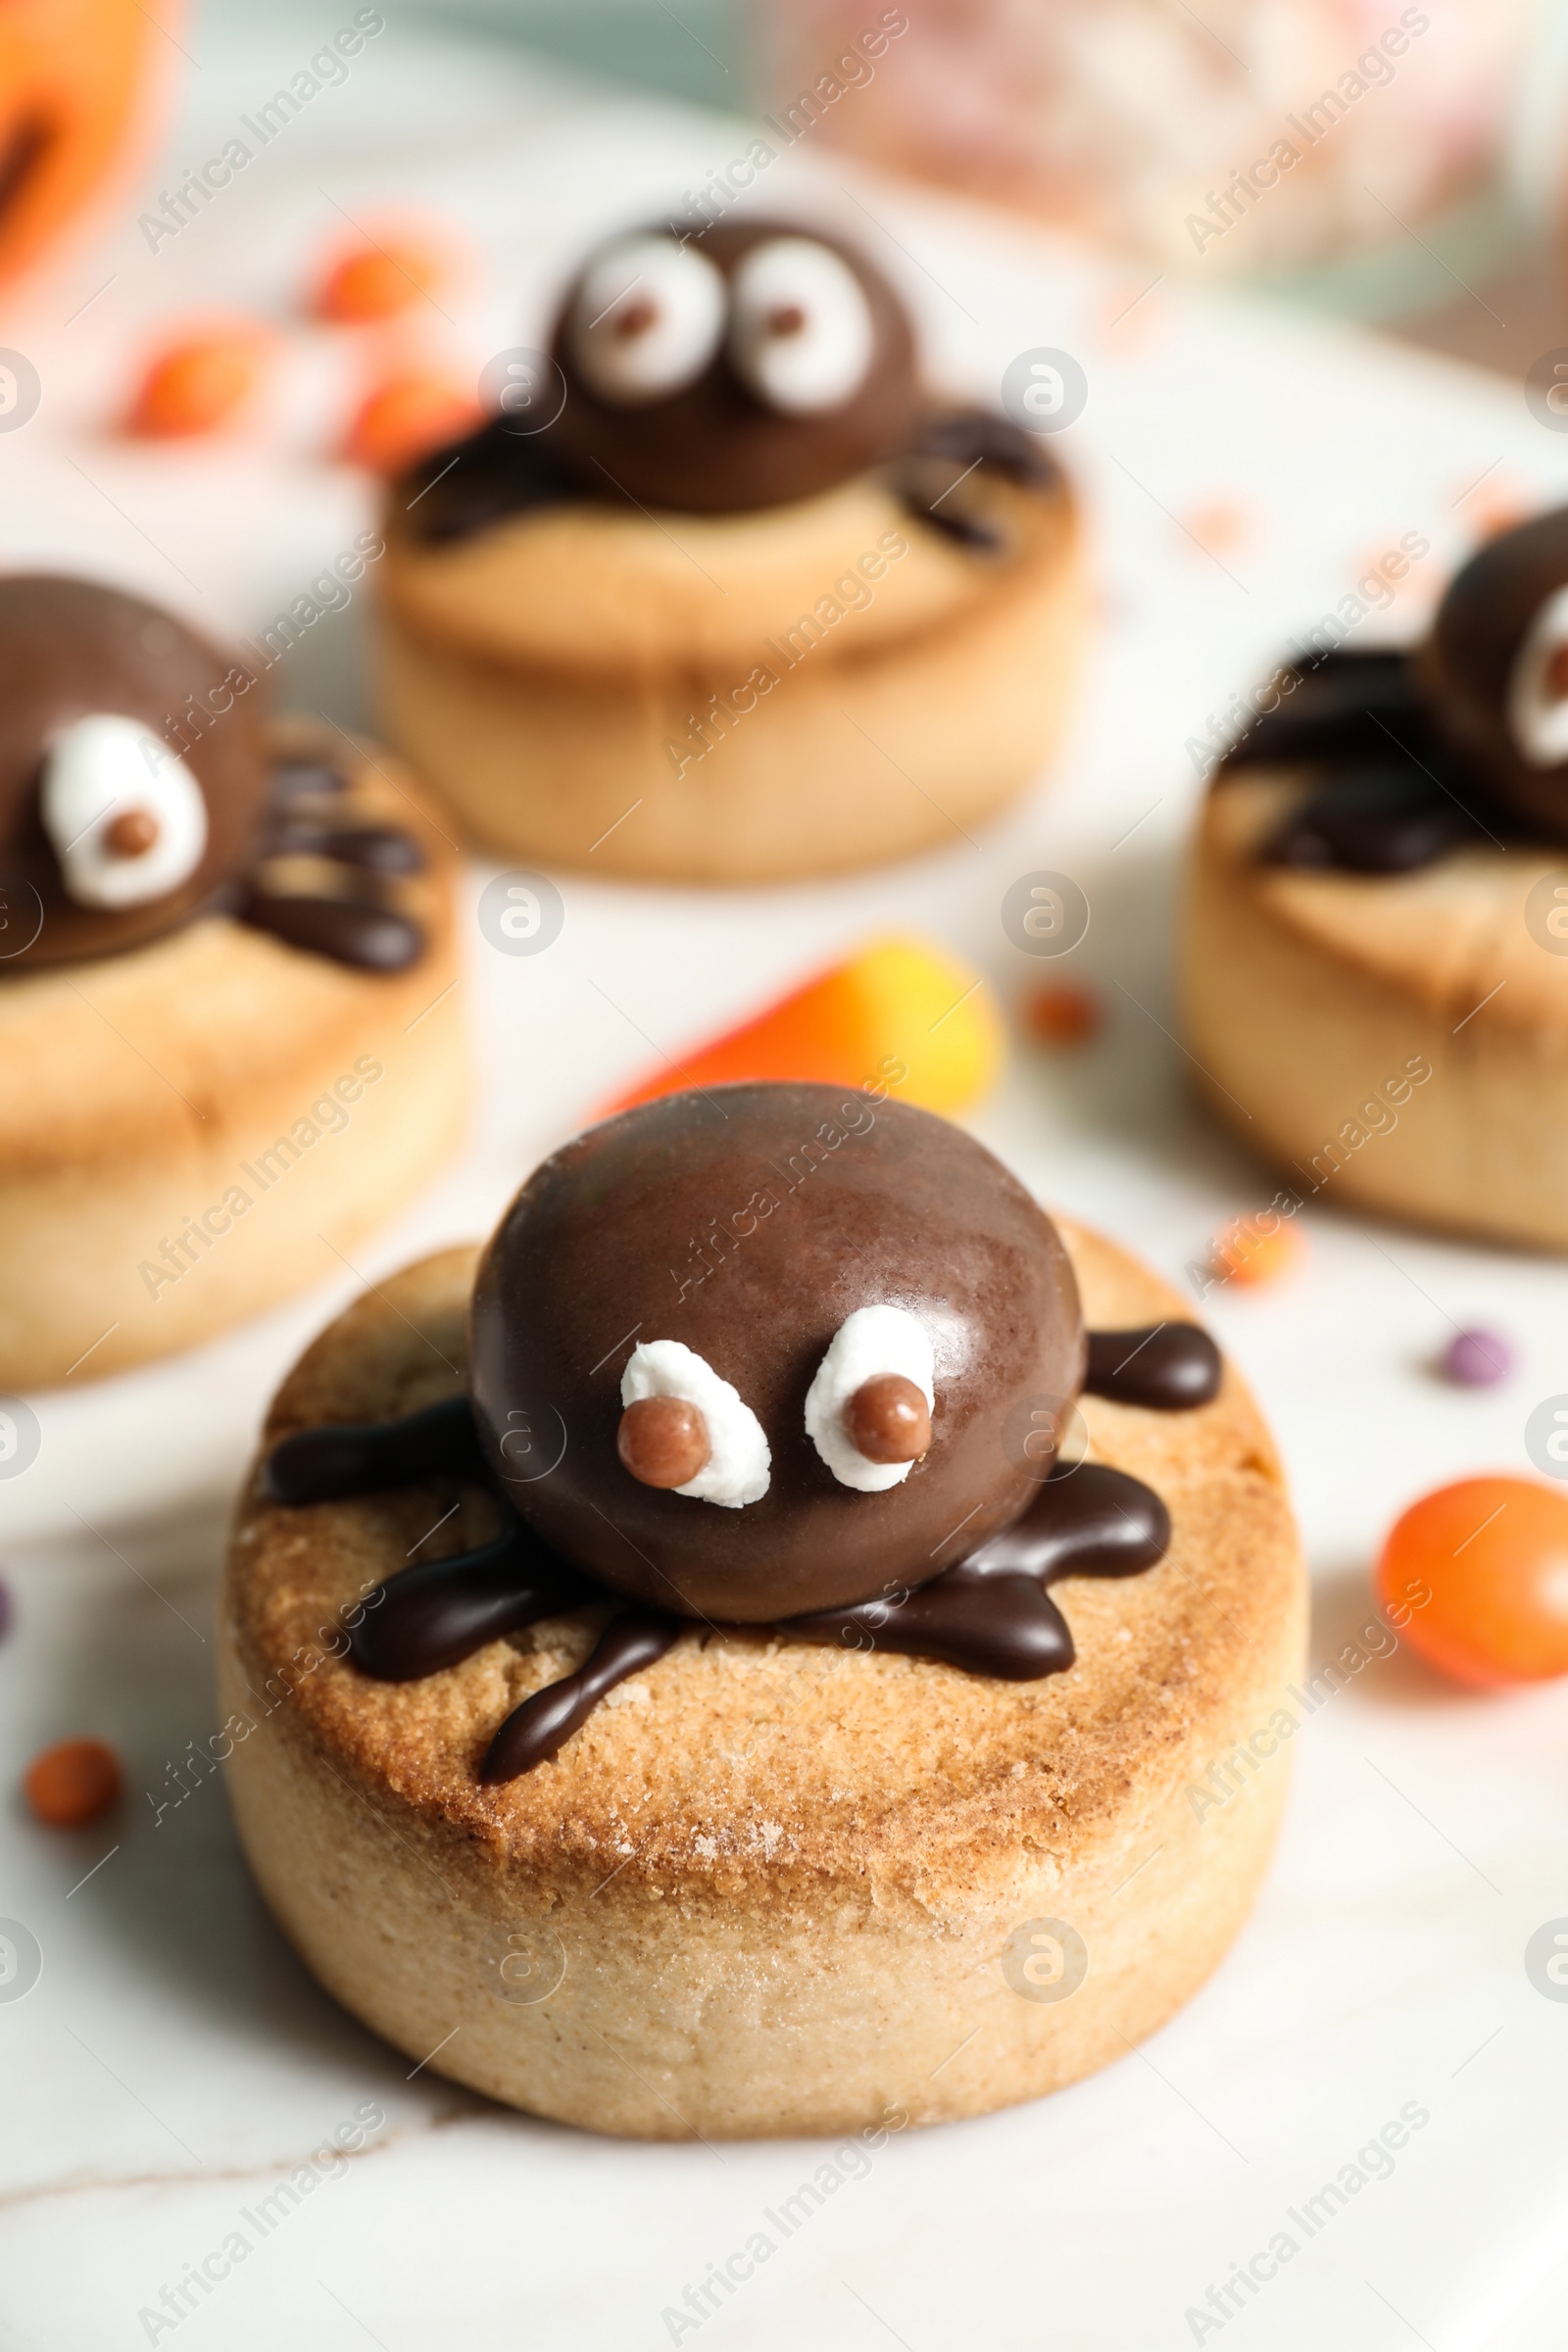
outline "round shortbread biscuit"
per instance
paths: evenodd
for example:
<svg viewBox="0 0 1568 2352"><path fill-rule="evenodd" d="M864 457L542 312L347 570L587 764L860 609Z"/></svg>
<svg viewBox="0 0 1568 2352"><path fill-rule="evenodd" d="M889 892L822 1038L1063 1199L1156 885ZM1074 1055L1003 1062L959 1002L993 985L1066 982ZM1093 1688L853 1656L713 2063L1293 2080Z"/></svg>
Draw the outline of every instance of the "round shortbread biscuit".
<svg viewBox="0 0 1568 2352"><path fill-rule="evenodd" d="M195 1345L341 1269L339 1256L417 1191L456 1145L468 1087L452 897L458 857L393 765L319 728L287 721L270 732L276 756L320 761L346 775L355 815L399 826L419 842L425 870L399 884L399 902L425 929L426 950L408 969L389 974L350 967L221 915L202 918L148 946L119 956L0 977L0 1391L107 1375Z"/></svg>
<svg viewBox="0 0 1568 2352"><path fill-rule="evenodd" d="M480 1787L475 1770L495 1728L525 1695L582 1661L603 1610L541 1624L420 1682L373 1683L338 1656L342 1613L405 1562L466 1547L492 1532L494 1504L449 1482L297 1510L270 1503L254 1482L237 1518L222 1614L220 1673L231 1792L241 1839L266 1899L310 1969L348 2009L410 2055L498 2100L602 2132L653 2138L808 2133L977 2114L1054 2089L1102 2066L1156 2028L1210 1975L1246 1917L1270 1854L1288 1777L1283 1747L1230 1803L1212 1797L1212 1768L1267 1728L1303 1652L1304 1576L1276 1452L1251 1397L1229 1369L1212 1404L1181 1414L1082 1400L1093 1456L1145 1478L1170 1506L1174 1540L1157 1567L1120 1582L1070 1579L1055 1589L1078 1648L1072 1670L1033 1684L1001 1683L922 1660L696 1625L599 1710L552 1761L506 1785ZM455 1250L411 1267L331 1325L282 1387L266 1431L268 1446L303 1427L401 1413L456 1392L475 1252ZM1127 1327L1183 1314L1175 1295L1108 1242L1064 1227L1091 1324Z"/></svg>
<svg viewBox="0 0 1568 2352"><path fill-rule="evenodd" d="M1260 862L1257 850L1315 781L1308 773L1273 768L1230 773L1209 793L1191 860L1184 926L1183 980L1188 1040L1211 1106L1298 1192L1447 1229L1554 1249L1568 1248L1568 959L1530 917L1532 894L1565 872L1561 857L1525 843L1458 849L1418 871L1389 876L1293 869Z"/></svg>
<svg viewBox="0 0 1568 2352"><path fill-rule="evenodd" d="M948 840L1025 786L1053 746L1064 716L1086 624L1076 520L1067 491L979 473L957 495L1000 543L980 553L913 514L881 479L865 476L816 498L754 514L657 515L581 502L538 508L454 542L423 542L401 516L388 524L383 577L381 687L387 731L483 848L499 857L640 877L717 883L778 880L892 859Z"/></svg>

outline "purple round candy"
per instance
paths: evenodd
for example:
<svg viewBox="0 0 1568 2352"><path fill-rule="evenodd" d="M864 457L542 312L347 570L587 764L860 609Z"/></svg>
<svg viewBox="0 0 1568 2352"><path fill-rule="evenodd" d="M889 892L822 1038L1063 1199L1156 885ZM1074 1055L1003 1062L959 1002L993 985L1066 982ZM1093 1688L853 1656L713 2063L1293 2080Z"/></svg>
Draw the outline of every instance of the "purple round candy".
<svg viewBox="0 0 1568 2352"><path fill-rule="evenodd" d="M1456 1333L1442 1356L1440 1367L1444 1377L1456 1385L1479 1388L1494 1385L1507 1378L1514 1367L1514 1351L1510 1345L1496 1333L1481 1329L1466 1329Z"/></svg>

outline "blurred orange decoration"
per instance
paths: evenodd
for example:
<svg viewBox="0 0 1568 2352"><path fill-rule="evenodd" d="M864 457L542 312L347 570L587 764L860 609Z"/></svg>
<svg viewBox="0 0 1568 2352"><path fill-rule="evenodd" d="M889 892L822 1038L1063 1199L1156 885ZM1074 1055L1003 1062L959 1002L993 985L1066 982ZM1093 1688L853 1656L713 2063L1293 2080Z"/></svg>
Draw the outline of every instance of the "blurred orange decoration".
<svg viewBox="0 0 1568 2352"><path fill-rule="evenodd" d="M379 243L371 241L344 254L328 268L314 290L309 307L315 317L328 323L354 325L380 322L394 318L442 289L453 273L452 256L433 238L389 235Z"/></svg>
<svg viewBox="0 0 1568 2352"><path fill-rule="evenodd" d="M1422 1496L1399 1517L1388 1537L1374 1575L1377 1594L1392 1622L1428 1661L1460 1682L1484 1688L1549 1679L1568 1674L1568 1494L1533 1481L1495 1474L1462 1480Z"/></svg>
<svg viewBox="0 0 1568 2352"><path fill-rule="evenodd" d="M138 437L182 438L210 433L233 421L260 386L271 357L271 339L263 327L243 323L188 334L165 347L148 365L125 420L125 431Z"/></svg>
<svg viewBox="0 0 1568 2352"><path fill-rule="evenodd" d="M113 1750L96 1739L82 1738L63 1741L35 1756L24 1776L24 1793L35 1818L48 1827L66 1829L83 1827L100 1818L118 1800L122 1786L121 1766Z"/></svg>
<svg viewBox="0 0 1568 2352"><path fill-rule="evenodd" d="M1102 1027L1103 1011L1100 1000L1091 990L1074 985L1047 983L1034 988L1023 1001L1023 1018L1029 1034L1038 1042L1053 1047L1074 1047L1090 1041Z"/></svg>
<svg viewBox="0 0 1568 2352"><path fill-rule="evenodd" d="M852 1089L868 1086L898 1100L950 1115L960 1113L988 1090L1000 1070L1004 1049L1001 1023L980 978L944 950L912 936L881 939L783 998L752 1020L663 1065L646 1081L606 1107L615 1111L688 1088L707 1088L749 1079L816 1081Z"/></svg>
<svg viewBox="0 0 1568 2352"><path fill-rule="evenodd" d="M766 64L765 139L776 155L797 142L849 148L883 166L1013 206L1101 243L1209 276L1299 265L1396 240L1494 182L1525 73L1534 0L1455 7L1345 0L931 0L882 9L863 0L797 0L753 10ZM710 180L705 209L725 204L724 183Z"/></svg>
<svg viewBox="0 0 1568 2352"><path fill-rule="evenodd" d="M341 453L345 461L381 474L394 475L425 454L467 434L482 420L477 394L447 375L412 370L383 379L366 398L350 425Z"/></svg>
<svg viewBox="0 0 1568 2352"><path fill-rule="evenodd" d="M1219 1279L1243 1287L1260 1287L1279 1279L1298 1265L1304 1251L1303 1238L1298 1229L1273 1210L1232 1220L1212 1241L1209 1264Z"/></svg>
<svg viewBox="0 0 1568 2352"><path fill-rule="evenodd" d="M162 36L180 21L178 0L4 0L0 7L0 283L13 279L29 266L101 188L148 125L153 86L168 73L170 45Z"/></svg>

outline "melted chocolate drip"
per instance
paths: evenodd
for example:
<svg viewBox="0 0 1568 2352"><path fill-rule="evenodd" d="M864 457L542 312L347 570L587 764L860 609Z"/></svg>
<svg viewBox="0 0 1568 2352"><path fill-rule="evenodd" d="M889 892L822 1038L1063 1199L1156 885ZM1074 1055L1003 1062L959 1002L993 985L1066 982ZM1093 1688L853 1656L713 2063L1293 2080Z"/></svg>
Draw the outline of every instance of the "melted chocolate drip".
<svg viewBox="0 0 1568 2352"><path fill-rule="evenodd" d="M1223 1362L1215 1343L1200 1326L1168 1322L1157 1326L1089 1333L1085 1391L1121 1403L1164 1411L1190 1409L1209 1402L1219 1390Z"/></svg>
<svg viewBox="0 0 1568 2352"><path fill-rule="evenodd" d="M1327 771L1320 786L1293 809L1260 848L1260 861L1289 867L1383 874L1416 871L1456 847L1517 829L1500 814L1482 781L1457 760L1433 725L1409 659L1399 652L1333 653L1297 676L1296 687L1228 752L1220 774L1267 765L1318 765Z"/></svg>
<svg viewBox="0 0 1568 2352"><path fill-rule="evenodd" d="M662 1656L684 1629L682 1621L649 1612L631 1611L611 1621L583 1667L535 1692L507 1718L494 1737L478 1772L481 1783L491 1785L511 1780L552 1758L616 1685Z"/></svg>
<svg viewBox="0 0 1568 2352"><path fill-rule="evenodd" d="M941 461L916 460L900 468L899 492L906 509L912 516L975 553L996 553L1005 545L1004 532L955 501L949 502L948 493L956 490L963 476Z"/></svg>
<svg viewBox="0 0 1568 2352"><path fill-rule="evenodd" d="M1425 866L1453 847L1478 837L1477 823L1457 802L1435 791L1428 780L1412 770L1386 764L1356 764L1299 804L1263 846L1264 862L1304 869L1331 868L1368 874L1406 872Z"/></svg>
<svg viewBox="0 0 1568 2352"><path fill-rule="evenodd" d="M387 825L328 826L293 819L275 828L265 838L264 853L267 858L314 857L359 869L389 875L407 875L422 871L426 860L418 844L401 829Z"/></svg>
<svg viewBox="0 0 1568 2352"><path fill-rule="evenodd" d="M521 434L504 418L496 418L463 441L430 455L400 486L411 494L404 503L417 536L429 542L442 543L466 538L529 510L572 500L605 497L611 486L581 481L550 454L540 433Z"/></svg>
<svg viewBox="0 0 1568 2352"><path fill-rule="evenodd" d="M302 1431L278 1443L262 1470L263 1491L270 1500L294 1506L351 1497L445 1475L489 1484L489 1478L467 1396L464 1393L401 1418L369 1424L327 1424Z"/></svg>
<svg viewBox="0 0 1568 2352"><path fill-rule="evenodd" d="M1076 1653L1068 1627L1046 1588L1071 1575L1124 1577L1155 1565L1168 1546L1171 1526L1164 1504L1143 1482L1107 1466L1086 1463L1053 1473L1024 1516L959 1564L920 1587L896 1596L784 1621L784 1630L801 1637L937 1659L969 1672L1017 1681L1036 1680L1071 1667Z"/></svg>
<svg viewBox="0 0 1568 2352"><path fill-rule="evenodd" d="M1410 662L1402 651L1332 652L1308 667L1289 671L1296 682L1272 710L1261 713L1227 757L1225 766L1285 763L1356 754L1371 759L1390 755L1389 729L1423 758L1439 749L1431 737Z"/></svg>
<svg viewBox="0 0 1568 2352"><path fill-rule="evenodd" d="M995 552L1004 545L1004 533L950 497L976 467L991 467L1031 489L1044 490L1059 479L1055 466L1034 438L1004 417L981 410L931 415L923 420L916 448L897 470L899 493L910 514L976 552Z"/></svg>
<svg viewBox="0 0 1568 2352"><path fill-rule="evenodd" d="M980 1676L1020 1681L1042 1679L1073 1665L1075 1652L1067 1623L1041 1584L1024 1573L984 1577L959 1564L900 1600L786 1621L787 1630L806 1640L824 1641L867 1650L876 1648L932 1659Z"/></svg>
<svg viewBox="0 0 1568 2352"><path fill-rule="evenodd" d="M959 472L979 461L1030 487L1044 489L1060 482L1060 471L1038 436L1026 432L1003 416L987 410L968 409L929 414L922 421L913 456L954 460Z"/></svg>
<svg viewBox="0 0 1568 2352"><path fill-rule="evenodd" d="M301 759L289 759L274 762L269 776L272 801L285 809L299 800L335 799L348 791L347 781L339 771L327 764Z"/></svg>
<svg viewBox="0 0 1568 2352"><path fill-rule="evenodd" d="M1054 1470L1023 1516L957 1565L919 1587L851 1607L782 1620L779 1631L807 1641L838 1642L928 1658L1002 1680L1035 1680L1069 1668L1076 1657L1071 1633L1046 1588L1072 1575L1118 1577L1142 1572L1163 1557L1172 1532L1166 1506L1143 1482L1102 1464ZM349 1640L355 1664L373 1679L404 1682L439 1672L536 1619L611 1597L512 1516L500 1536L474 1550L400 1571L368 1595ZM263 1492L279 1503L299 1505L362 1494L442 1474L482 1481L510 1514L482 1458L467 1397L460 1396L393 1422L323 1427L299 1433L276 1446L263 1470ZM637 1608L614 1617L582 1668L536 1692L502 1723L479 1772L487 1785L509 1780L555 1755L613 1686L663 1654L689 1623L671 1614ZM1217 1366L1184 1335L1206 1340L1194 1326L1172 1325L1161 1409L1207 1400L1196 1391ZM1139 1334L1099 1335L1117 1348Z"/></svg>
<svg viewBox="0 0 1568 2352"><path fill-rule="evenodd" d="M506 419L494 419L464 441L434 454L404 481L405 505L417 535L433 544L466 538L529 510L572 500L618 503L623 495L609 475L579 475L549 452L543 433L520 434ZM1044 490L1060 479L1056 466L1036 440L1003 416L980 411L932 414L922 420L916 444L897 469L898 490L911 513L973 548L990 550L1002 544L999 532L954 506L945 496L975 463L990 466L1028 486Z"/></svg>
<svg viewBox="0 0 1568 2352"><path fill-rule="evenodd" d="M419 1679L458 1664L488 1643L533 1622L599 1597L597 1589L541 1545L514 1520L492 1543L471 1551L400 1571L366 1598L364 1618L350 1631L351 1652L360 1670L375 1679L400 1682Z"/></svg>
<svg viewBox="0 0 1568 2352"><path fill-rule="evenodd" d="M235 918L303 950L361 969L390 973L406 969L422 956L426 939L417 923L388 903L375 887L376 878L407 876L423 870L425 859L417 842L400 828L380 823L323 822L308 811L312 804L338 800L348 789L343 777L330 766L303 760L277 762L270 774L272 813L257 845L255 865L262 869L271 860L306 856L343 868L354 889L346 896L271 890L253 873L231 898Z"/></svg>
<svg viewBox="0 0 1568 2352"><path fill-rule="evenodd" d="M288 945L363 969L386 972L402 971L419 959L424 950L424 936L418 925L395 908L352 899L270 893L255 885L245 893L238 909L241 921L279 938Z"/></svg>

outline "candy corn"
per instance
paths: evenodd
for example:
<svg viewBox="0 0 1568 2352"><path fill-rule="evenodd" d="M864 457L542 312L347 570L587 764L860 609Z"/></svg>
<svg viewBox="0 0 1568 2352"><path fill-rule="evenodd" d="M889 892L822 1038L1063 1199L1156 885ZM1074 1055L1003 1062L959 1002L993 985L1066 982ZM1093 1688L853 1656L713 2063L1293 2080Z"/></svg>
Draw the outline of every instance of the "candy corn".
<svg viewBox="0 0 1568 2352"><path fill-rule="evenodd" d="M999 1073L1004 1054L1003 1028L983 980L945 951L913 936L882 938L792 993L745 1024L678 1056L606 1108L616 1111L690 1087L707 1088L747 1079L797 1079L850 1086L884 1084L893 1098L947 1114L958 1113L984 1095Z"/></svg>

